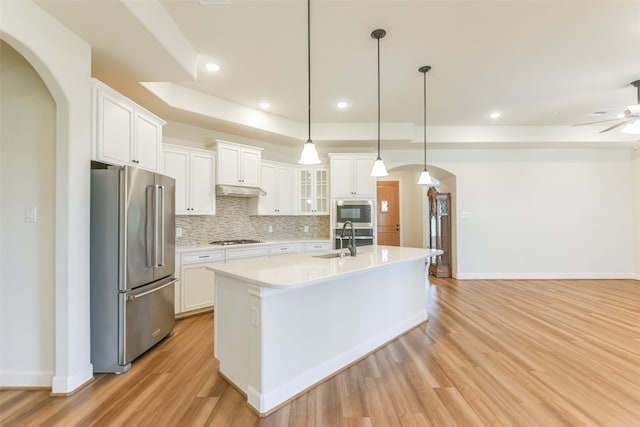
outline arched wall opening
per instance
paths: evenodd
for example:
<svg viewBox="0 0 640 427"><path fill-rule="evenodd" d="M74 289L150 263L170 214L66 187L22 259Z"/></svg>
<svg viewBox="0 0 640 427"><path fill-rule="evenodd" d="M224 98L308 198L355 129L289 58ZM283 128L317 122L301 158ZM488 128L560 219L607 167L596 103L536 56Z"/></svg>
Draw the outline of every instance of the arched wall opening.
<svg viewBox="0 0 640 427"><path fill-rule="evenodd" d="M44 84L55 104L54 153L48 164L52 165L54 194L50 196L54 207L52 217L54 241L48 244L54 249L53 276L39 271L36 283L49 283L52 295L37 293L38 298L53 299L53 321L46 332L40 324L21 323L21 319L1 319L0 329L3 337L7 329L10 335L15 328L21 328L20 333L28 338L27 351L33 351L37 357L25 365L16 365L12 359L0 358L0 386L51 386L53 394L65 394L71 392L92 378L93 370L90 361L89 306L89 166L91 150L91 91L89 82L91 58L90 46L33 3L25 2L0 2L0 39L12 47L33 69ZM48 133L38 119L28 125L36 128L34 132ZM3 267L0 294L11 290L5 279L5 272ZM23 159L18 159L18 166L27 169L36 166ZM25 217L24 207L18 205L16 217L23 221ZM52 361L46 346L54 348L53 372L49 369ZM6 185L18 184L2 175L3 192ZM45 196L40 194L32 205L38 206ZM8 141L6 147L14 148L20 141ZM11 241L9 245L21 245L21 241ZM3 254L12 248L3 245ZM5 219L4 194L2 220Z"/></svg>
<svg viewBox="0 0 640 427"><path fill-rule="evenodd" d="M428 247L427 237L428 229L428 209L427 186L417 184L419 176L424 168L423 164L396 164L388 169L389 175L379 180L399 181L400 193L401 239L401 246ZM456 198L457 189L456 176L452 173L439 167L427 165L430 175L437 180L439 192L451 193L452 208L451 217L452 246L451 257L454 277L457 267Z"/></svg>
<svg viewBox="0 0 640 427"><path fill-rule="evenodd" d="M0 310L3 326L0 330L0 358L3 372L7 372L2 382L11 385L51 385L55 367L55 180L56 108L54 100L43 81L27 61L7 43L0 41L0 115L2 122L0 129L0 233L1 238L0 261L1 289Z"/></svg>

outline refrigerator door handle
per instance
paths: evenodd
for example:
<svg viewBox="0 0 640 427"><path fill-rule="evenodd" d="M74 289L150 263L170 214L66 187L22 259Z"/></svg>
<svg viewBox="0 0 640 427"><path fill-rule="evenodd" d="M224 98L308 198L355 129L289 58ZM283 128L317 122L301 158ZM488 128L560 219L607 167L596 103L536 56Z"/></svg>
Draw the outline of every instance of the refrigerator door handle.
<svg viewBox="0 0 640 427"><path fill-rule="evenodd" d="M179 281L181 279L177 278L166 283L161 286L155 288L144 292L139 294L131 295L127 296L128 301L129 300L135 300L137 299L145 296L158 291L175 283Z"/></svg>
<svg viewBox="0 0 640 427"><path fill-rule="evenodd" d="M155 213L154 213L156 202L155 186L149 184L146 188L147 199L146 202L146 212L145 235L146 261L146 267L154 267L156 255L155 252Z"/></svg>
<svg viewBox="0 0 640 427"><path fill-rule="evenodd" d="M161 200L159 210L160 208L160 225L159 229L161 233L159 240L160 246L160 261L157 266L164 266L165 262L165 231L164 233L165 227L165 187L166 186L162 185L158 187L161 194Z"/></svg>
<svg viewBox="0 0 640 427"><path fill-rule="evenodd" d="M158 267L158 236L159 232L158 227L159 227L158 220L159 200L158 196L159 186L154 184L153 201L153 262L152 267Z"/></svg>

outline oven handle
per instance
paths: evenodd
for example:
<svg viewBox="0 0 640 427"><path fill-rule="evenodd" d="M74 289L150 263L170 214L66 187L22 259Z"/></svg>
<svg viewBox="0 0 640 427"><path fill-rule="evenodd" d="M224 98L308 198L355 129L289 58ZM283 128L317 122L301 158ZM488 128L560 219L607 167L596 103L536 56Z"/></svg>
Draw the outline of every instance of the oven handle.
<svg viewBox="0 0 640 427"><path fill-rule="evenodd" d="M354 239L359 240L374 240L374 236L355 236ZM350 236L345 236L343 237L337 236L334 238L339 239L345 239L347 240L351 238Z"/></svg>
<svg viewBox="0 0 640 427"><path fill-rule="evenodd" d="M135 300L139 298L150 294L160 290L169 286L179 281L181 279L177 278L163 285L148 291L138 294L134 295L130 295L126 298L129 300Z"/></svg>

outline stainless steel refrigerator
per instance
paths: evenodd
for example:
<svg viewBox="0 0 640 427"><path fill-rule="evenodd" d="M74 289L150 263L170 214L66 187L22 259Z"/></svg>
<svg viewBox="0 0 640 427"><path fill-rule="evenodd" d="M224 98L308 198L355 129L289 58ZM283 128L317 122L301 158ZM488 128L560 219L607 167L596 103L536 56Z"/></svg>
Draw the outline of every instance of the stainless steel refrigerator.
<svg viewBox="0 0 640 427"><path fill-rule="evenodd" d="M93 162L91 173L91 314L91 356L94 372L106 372L121 373L129 370L132 361L172 332L174 325L175 244L175 182L173 178L132 167L111 166Z"/></svg>

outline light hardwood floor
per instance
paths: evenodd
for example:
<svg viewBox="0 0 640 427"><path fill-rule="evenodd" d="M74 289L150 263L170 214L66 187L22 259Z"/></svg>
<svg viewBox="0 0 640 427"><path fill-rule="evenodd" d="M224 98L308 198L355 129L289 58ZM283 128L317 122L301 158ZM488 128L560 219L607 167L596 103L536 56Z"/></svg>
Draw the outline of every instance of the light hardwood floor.
<svg viewBox="0 0 640 427"><path fill-rule="evenodd" d="M96 380L70 398L51 398L46 391L25 391L7 390L0 392L0 425L69 426L204 426L513 426L640 426L640 282L631 280L465 281L432 278L428 286L430 322L418 327L261 420L245 405L245 399L216 373L217 365L213 358L212 313L179 320L174 335L135 363L131 371L123 375L96 375Z"/></svg>

